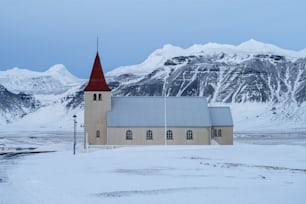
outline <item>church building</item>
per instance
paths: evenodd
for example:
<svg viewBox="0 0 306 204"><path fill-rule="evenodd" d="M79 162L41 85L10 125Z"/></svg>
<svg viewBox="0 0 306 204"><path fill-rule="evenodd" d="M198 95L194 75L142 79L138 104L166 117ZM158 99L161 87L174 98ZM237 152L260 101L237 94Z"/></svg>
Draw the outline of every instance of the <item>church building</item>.
<svg viewBox="0 0 306 204"><path fill-rule="evenodd" d="M132 96L118 97L112 96L111 91L106 82L102 68L98 52L97 52L91 73L89 81L84 90L84 98L85 102L84 113L84 139L85 145L178 145L210 145L213 139L219 144L225 144L229 145L233 144L233 122L230 109L229 107L209 107L205 97L184 96L178 97L142 96Z"/></svg>

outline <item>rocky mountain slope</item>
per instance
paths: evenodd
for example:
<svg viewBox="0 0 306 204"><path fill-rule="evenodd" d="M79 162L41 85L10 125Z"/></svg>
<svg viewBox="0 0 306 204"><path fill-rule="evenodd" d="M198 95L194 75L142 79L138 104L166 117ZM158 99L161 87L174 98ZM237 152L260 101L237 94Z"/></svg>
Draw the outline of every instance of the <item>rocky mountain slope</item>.
<svg viewBox="0 0 306 204"><path fill-rule="evenodd" d="M204 45L197 45L184 49L170 45L166 45L162 48L155 51L141 64L125 67L120 67L106 74L107 81L112 89L113 95L122 95L126 96L135 95L158 96L162 95L173 96L206 96L211 105L230 105L232 109L236 130L267 128L271 127L275 129L281 124L286 124L292 128L302 128L306 118L306 50L298 51L285 50L272 45L251 40L236 46L211 43ZM45 72L39 73L15 68L4 72L0 72L1 93L5 99L0 104L1 121L2 125L8 124L24 126L24 124L31 126L36 123L42 123L40 119L47 115L48 120L41 120L48 124L41 126L67 127L71 122L71 116L78 113L79 121L83 121L83 89L87 80L80 80L73 76L61 65L56 65ZM14 101L10 105L9 101Z"/></svg>
<svg viewBox="0 0 306 204"><path fill-rule="evenodd" d="M256 102L277 102L291 101L300 104L306 101L306 58L302 58L292 61L283 56L270 54L260 54L249 56L238 62L231 61L232 56L224 53L210 56L197 55L185 56L180 56L169 59L161 66L149 74L142 76L138 76L128 73L109 78L110 84L114 90L114 95L161 95L165 94L173 96L185 96L189 95L198 96L206 96L210 102L233 103Z"/></svg>
<svg viewBox="0 0 306 204"><path fill-rule="evenodd" d="M40 102L37 100L32 96L28 94L22 93L15 94L9 91L3 86L0 83L0 99L1 97L0 104L0 113L1 113L0 117L4 119L6 123L10 123L12 120L16 120L23 117L27 114L35 111L40 108Z"/></svg>
<svg viewBox="0 0 306 204"><path fill-rule="evenodd" d="M24 69L15 68L5 71L0 71L0 94L1 98L0 103L0 124L6 129L10 124L13 128L18 122L22 124L24 121L28 121L25 126L29 126L29 128L35 127L35 124L46 121L54 123L61 118L56 118L57 111L62 112L62 115L69 114L70 111L77 108L82 108L83 99L82 86L87 81L79 79L74 76L62 65L56 65L44 72L36 72ZM43 113L45 110L49 110L37 118L35 118L37 114L41 112ZM80 91L82 96L78 96Z"/></svg>
<svg viewBox="0 0 306 204"><path fill-rule="evenodd" d="M303 51L299 52L287 51L268 44L264 44L253 40L251 40L238 46L222 45L215 44L213 45L195 46L185 50L169 45L167 45L163 48L154 52L141 66L145 66L139 71L146 70L150 71L146 73L140 72L134 67L119 68L107 74L109 82L113 89L113 94L118 95L161 95L165 94L173 96L183 96L187 95L206 96L210 102L234 103L255 102L272 102L276 103L286 101L291 101L300 104L306 101L306 52L303 58ZM150 66L150 62L156 68L150 70L145 68ZM177 53L174 57L167 53ZM167 58L167 55L172 57Z"/></svg>

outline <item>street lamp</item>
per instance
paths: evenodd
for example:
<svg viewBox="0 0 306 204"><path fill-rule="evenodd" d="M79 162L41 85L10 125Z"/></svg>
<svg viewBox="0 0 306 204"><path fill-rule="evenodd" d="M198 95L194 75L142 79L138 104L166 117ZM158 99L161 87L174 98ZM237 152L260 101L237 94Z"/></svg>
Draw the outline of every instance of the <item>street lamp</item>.
<svg viewBox="0 0 306 204"><path fill-rule="evenodd" d="M74 138L73 149L73 153L75 156L76 142L76 129L77 121L76 120L77 116L75 115L73 115L74 121Z"/></svg>

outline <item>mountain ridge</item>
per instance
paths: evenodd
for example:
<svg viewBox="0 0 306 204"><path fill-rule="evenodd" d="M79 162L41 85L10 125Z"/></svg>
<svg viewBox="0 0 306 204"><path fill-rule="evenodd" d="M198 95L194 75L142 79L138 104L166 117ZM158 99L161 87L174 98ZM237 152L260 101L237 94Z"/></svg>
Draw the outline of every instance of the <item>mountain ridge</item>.
<svg viewBox="0 0 306 204"><path fill-rule="evenodd" d="M206 96L211 105L224 105L231 106L235 124L235 131L249 129L276 129L283 123L282 127L291 129L302 128L306 121L306 57L298 58L295 51L285 50L273 45L251 40L236 46L212 43L204 45L194 45L189 48L185 49L167 44L151 53L143 63L131 66L121 67L105 74L106 78L114 96ZM71 74L63 65L54 65L44 72L34 72L27 70L15 68L0 72L0 82L3 95L9 102L9 98L16 103L18 108L10 106L6 103L0 108L0 124L9 129L22 128L49 128L54 129L71 128L72 120L72 115L76 114L81 124L83 120L83 90L88 80L79 79ZM33 108L26 103L17 95L21 92L32 102ZM232 52L239 47L248 50L252 43L256 48L248 52L242 51L238 53ZM9 75L10 72L19 75L22 71L24 76ZM305 49L297 52L302 56ZM261 49L263 52L257 53L257 49ZM288 52L290 56L280 54ZM8 111L3 111L10 109L12 114ZM206 51L209 46L210 52Z"/></svg>
<svg viewBox="0 0 306 204"><path fill-rule="evenodd" d="M41 72L28 70L15 67L11 69L4 71L0 71L0 83L9 90L15 93L23 92L33 94L39 94L62 93L68 90L70 86L80 83L84 82L85 80L80 79L76 77L69 72L64 65L60 64L51 66L48 70Z"/></svg>
<svg viewBox="0 0 306 204"><path fill-rule="evenodd" d="M236 55L234 54L239 54L246 58L247 55L264 54L273 54L285 56L293 60L300 58L306 57L306 48L299 51L295 51L287 49L284 49L274 45L250 39L250 40L243 42L236 46L235 45L214 43L210 42L206 44L195 44L185 49L180 47L169 44L164 45L162 48L157 49L150 54L144 62L136 65L126 66L122 66L115 69L111 71L106 73L106 76L112 76L120 74L128 71L132 72L136 75L147 74L152 71L154 71L152 67L156 67L161 65L168 59L176 56L205 55L214 55L222 53Z"/></svg>

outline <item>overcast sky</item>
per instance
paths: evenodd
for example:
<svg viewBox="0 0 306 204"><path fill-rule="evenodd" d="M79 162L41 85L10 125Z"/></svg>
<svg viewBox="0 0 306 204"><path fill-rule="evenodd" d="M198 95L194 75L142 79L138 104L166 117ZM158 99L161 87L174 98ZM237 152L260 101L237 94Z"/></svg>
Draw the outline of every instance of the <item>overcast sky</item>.
<svg viewBox="0 0 306 204"><path fill-rule="evenodd" d="M137 64L143 62L152 51L168 43L186 48L194 44L204 44L210 42L224 43L236 45L252 38L264 42L271 43L283 48L297 50L306 49L306 0L301 0L0 0L0 70L5 70L16 67L40 71L44 71L54 64L63 64L75 75L81 78L88 78L96 52L96 39L99 35L99 50L104 71L106 72L119 66Z"/></svg>

